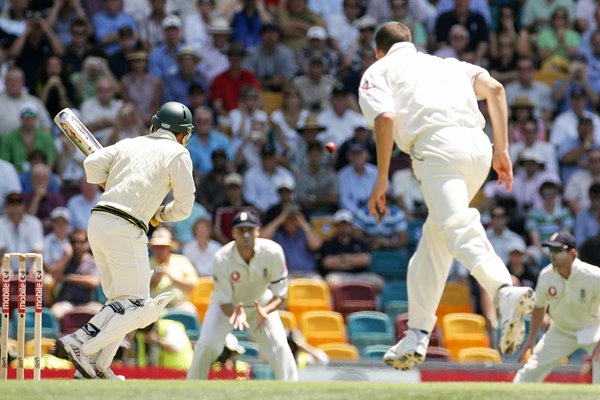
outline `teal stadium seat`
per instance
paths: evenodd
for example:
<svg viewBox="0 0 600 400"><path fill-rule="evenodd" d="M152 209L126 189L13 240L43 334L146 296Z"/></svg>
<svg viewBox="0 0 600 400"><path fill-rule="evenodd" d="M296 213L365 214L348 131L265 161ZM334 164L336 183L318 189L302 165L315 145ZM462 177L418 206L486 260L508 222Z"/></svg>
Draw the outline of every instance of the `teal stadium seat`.
<svg viewBox="0 0 600 400"><path fill-rule="evenodd" d="M406 280L407 271L409 258L407 250L401 249L403 250L378 250L373 253L369 271L380 275L387 280Z"/></svg>
<svg viewBox="0 0 600 400"><path fill-rule="evenodd" d="M347 318L347 325L349 341L357 347L362 356L367 346L377 344L390 346L394 344L394 332L391 320L385 313L374 311L363 311L350 314Z"/></svg>
<svg viewBox="0 0 600 400"><path fill-rule="evenodd" d="M253 342L249 341L239 341L240 345L245 348L245 352L243 356L246 358L247 357L254 358L252 357L258 358L259 356L259 348L257 344Z"/></svg>
<svg viewBox="0 0 600 400"><path fill-rule="evenodd" d="M266 364L253 364L252 367L253 374L254 380L275 380L275 376L274 372L270 366Z"/></svg>
<svg viewBox="0 0 600 400"><path fill-rule="evenodd" d="M60 334L59 326L58 322L49 308L43 307L42 310L42 337L47 338L58 338ZM25 340L27 341L33 339L34 337L35 307L30 306L26 307L25 322ZM17 330L18 312L16 308L13 312L12 319L10 326L11 337L16 338L17 336Z"/></svg>
<svg viewBox="0 0 600 400"><path fill-rule="evenodd" d="M201 327L196 313L191 313L186 311L178 310L167 310L162 317L164 319L168 319L178 321L182 323L185 327L188 337L191 341L195 341L199 338Z"/></svg>
<svg viewBox="0 0 600 400"><path fill-rule="evenodd" d="M363 350L363 358L374 360L381 360L390 347L390 346L386 345L376 344L377 345L372 345L366 346Z"/></svg>

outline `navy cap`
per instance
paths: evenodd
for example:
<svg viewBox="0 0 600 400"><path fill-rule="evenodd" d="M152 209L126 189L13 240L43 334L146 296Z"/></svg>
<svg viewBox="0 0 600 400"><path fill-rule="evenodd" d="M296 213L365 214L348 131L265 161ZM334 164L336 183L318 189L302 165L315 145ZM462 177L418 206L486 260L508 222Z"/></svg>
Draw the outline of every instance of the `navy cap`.
<svg viewBox="0 0 600 400"><path fill-rule="evenodd" d="M243 227L257 227L261 225L257 217L253 213L246 211L242 211L236 214L232 222L232 228Z"/></svg>
<svg viewBox="0 0 600 400"><path fill-rule="evenodd" d="M567 231L561 231L553 234L548 240L543 243L543 246L547 247L567 249L576 248L576 241L573 235Z"/></svg>
<svg viewBox="0 0 600 400"><path fill-rule="evenodd" d="M361 143L356 142L356 143L351 144L350 148L349 149L350 152L361 152L366 150L366 147Z"/></svg>

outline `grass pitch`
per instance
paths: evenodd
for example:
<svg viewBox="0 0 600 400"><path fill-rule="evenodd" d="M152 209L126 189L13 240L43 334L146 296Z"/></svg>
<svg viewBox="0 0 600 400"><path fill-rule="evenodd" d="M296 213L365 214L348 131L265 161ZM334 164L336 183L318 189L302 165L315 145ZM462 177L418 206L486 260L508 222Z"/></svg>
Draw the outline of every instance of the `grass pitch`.
<svg viewBox="0 0 600 400"><path fill-rule="evenodd" d="M181 399L240 400L393 400L421 399L426 400L436 399L451 400L494 400L498 399L533 400L600 400L600 387L593 385L539 384L516 385L508 383L434 383L404 384L361 382L305 382L289 383L270 381L233 382L229 381L197 381L131 380L124 382L96 381L47 380L39 382L13 380L0 382L0 399L37 400L93 399L104 400L177 400Z"/></svg>

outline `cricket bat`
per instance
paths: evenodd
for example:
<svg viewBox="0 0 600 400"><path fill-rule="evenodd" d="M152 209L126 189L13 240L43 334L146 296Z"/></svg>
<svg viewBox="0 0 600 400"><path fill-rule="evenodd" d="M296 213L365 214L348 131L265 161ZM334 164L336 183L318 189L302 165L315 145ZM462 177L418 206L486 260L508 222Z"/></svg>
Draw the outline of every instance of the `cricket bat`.
<svg viewBox="0 0 600 400"><path fill-rule="evenodd" d="M103 147L88 129L74 113L70 108L65 108L58 113L54 118L54 121L63 133L79 150L86 157ZM156 227L159 223L156 219L152 218L150 222L152 226Z"/></svg>

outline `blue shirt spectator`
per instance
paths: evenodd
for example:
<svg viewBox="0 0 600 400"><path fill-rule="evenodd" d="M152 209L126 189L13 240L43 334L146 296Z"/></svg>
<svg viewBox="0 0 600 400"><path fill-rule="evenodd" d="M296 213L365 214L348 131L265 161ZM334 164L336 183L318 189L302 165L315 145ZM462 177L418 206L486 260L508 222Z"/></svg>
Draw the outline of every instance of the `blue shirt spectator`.
<svg viewBox="0 0 600 400"><path fill-rule="evenodd" d="M172 232L174 237L180 244L182 246L194 239L193 226L196 221L200 219L210 219L211 218L206 208L199 203L195 202L193 205L192 210L190 215L187 219L180 221L171 223Z"/></svg>
<svg viewBox="0 0 600 400"><path fill-rule="evenodd" d="M348 210L356 215L361 207L367 204L371 190L376 181L377 175L377 167L371 164L367 163L368 154L364 146L358 142L350 146L349 155L350 164L340 170L338 174L338 183L340 195L340 208Z"/></svg>
<svg viewBox="0 0 600 400"><path fill-rule="evenodd" d="M148 67L149 73L163 79L169 75L176 74L178 70L177 57L183 45L181 30L182 24L180 18L174 15L166 16L161 24L163 29L164 39L164 43L161 45L152 49L149 56Z"/></svg>
<svg viewBox="0 0 600 400"><path fill-rule="evenodd" d="M213 168L212 158L216 150L222 150L230 161L233 155L229 137L222 133L213 129L213 116L211 110L206 107L198 107L194 112L193 122L197 133L191 137L188 147L192 161L194 170L198 173L205 175L209 173Z"/></svg>
<svg viewBox="0 0 600 400"><path fill-rule="evenodd" d="M389 208L389 212L385 214L380 221L370 214L367 205L358 209L355 215L354 223L355 227L359 229L364 236L365 242L369 245L371 249L382 248L404 248L407 244L407 234L408 224L404 212L395 205L390 203Z"/></svg>
<svg viewBox="0 0 600 400"><path fill-rule="evenodd" d="M258 11L255 7L253 10L244 8L235 14L232 20L231 25L233 29L232 41L239 42L243 44L245 48L251 48L261 43L261 36L260 34L262 22Z"/></svg>
<svg viewBox="0 0 600 400"><path fill-rule="evenodd" d="M118 40L118 30L124 26L128 26L135 32L137 32L137 25L133 17L121 11L120 12L122 0L105 0L106 10L98 12L93 16L92 21L96 39L101 46L101 48L108 57L119 51L120 47Z"/></svg>

